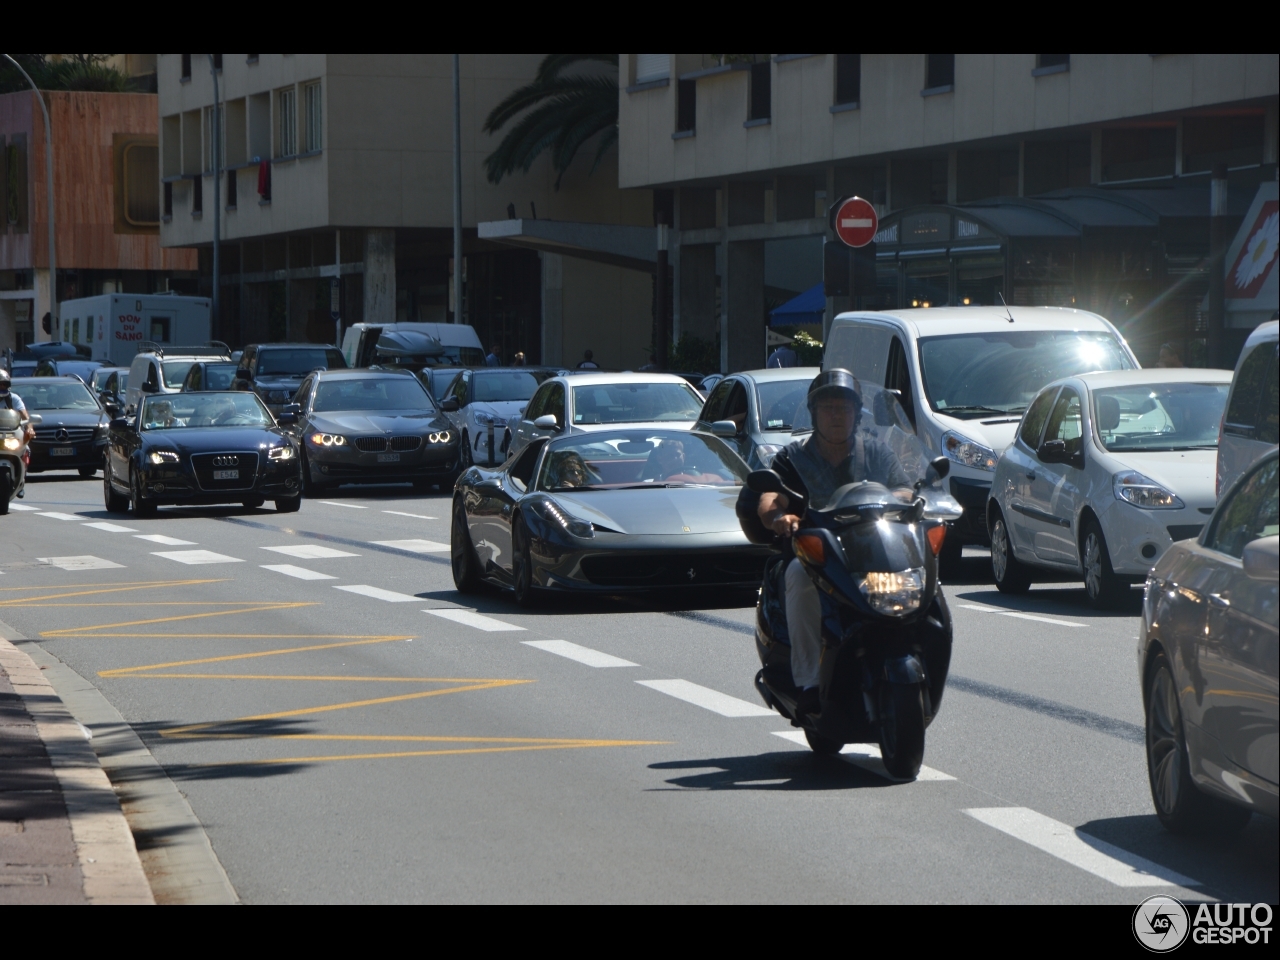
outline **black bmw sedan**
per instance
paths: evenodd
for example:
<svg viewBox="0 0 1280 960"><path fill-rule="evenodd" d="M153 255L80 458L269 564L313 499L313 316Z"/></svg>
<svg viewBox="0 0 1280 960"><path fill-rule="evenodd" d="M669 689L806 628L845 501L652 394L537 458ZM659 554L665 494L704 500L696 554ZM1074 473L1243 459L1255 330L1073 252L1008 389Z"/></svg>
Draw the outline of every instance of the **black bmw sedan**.
<svg viewBox="0 0 1280 960"><path fill-rule="evenodd" d="M134 418L111 420L108 452L104 473L104 502L109 512L133 511L137 517L153 516L159 504L242 504L253 509L272 499L278 512L293 512L299 510L301 487L299 448L254 394L240 391L191 393L146 396ZM293 415L283 415L282 424L290 423Z"/></svg>
<svg viewBox="0 0 1280 960"><path fill-rule="evenodd" d="M98 399L77 376L43 376L12 380L12 392L23 400L28 412L40 414L43 419L29 448L31 459L28 473L36 473L49 470L78 470L82 477L90 478L102 467L109 419Z"/></svg>
<svg viewBox="0 0 1280 960"><path fill-rule="evenodd" d="M298 423L288 428L302 449L303 479L308 496L343 483L412 483L419 491L441 483L451 483L457 469L459 452L456 432L439 411L432 397L411 372L379 369L317 371L308 376L298 390L296 407L285 408L298 414Z"/></svg>

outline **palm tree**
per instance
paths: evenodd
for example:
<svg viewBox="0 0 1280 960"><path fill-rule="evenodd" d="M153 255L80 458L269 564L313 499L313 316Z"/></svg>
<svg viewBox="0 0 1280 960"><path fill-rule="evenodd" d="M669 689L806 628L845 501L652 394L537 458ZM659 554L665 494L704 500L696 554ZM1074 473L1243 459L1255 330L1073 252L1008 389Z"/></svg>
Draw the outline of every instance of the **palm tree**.
<svg viewBox="0 0 1280 960"><path fill-rule="evenodd" d="M496 149L485 160L489 182L495 183L519 169L527 173L538 156L550 149L552 165L557 174L556 189L580 147L599 134L592 171L596 170L606 151L618 141L618 54L549 54L542 61L533 82L514 91L491 111L484 124L483 131L493 134L520 114L525 113L506 133ZM601 63L611 65L612 71L596 72L569 68Z"/></svg>

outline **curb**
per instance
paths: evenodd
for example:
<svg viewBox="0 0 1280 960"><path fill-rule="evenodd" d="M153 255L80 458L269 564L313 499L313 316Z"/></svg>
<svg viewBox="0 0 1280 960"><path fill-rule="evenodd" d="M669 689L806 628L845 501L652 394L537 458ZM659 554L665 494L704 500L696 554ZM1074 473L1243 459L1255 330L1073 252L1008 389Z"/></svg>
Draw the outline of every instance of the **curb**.
<svg viewBox="0 0 1280 960"><path fill-rule="evenodd" d="M33 659L5 639L0 639L0 661L16 693L20 696L36 726L61 789L84 882L84 895L91 904L154 904L154 897L145 875L133 837L113 788L87 738L88 730L75 720Z"/></svg>

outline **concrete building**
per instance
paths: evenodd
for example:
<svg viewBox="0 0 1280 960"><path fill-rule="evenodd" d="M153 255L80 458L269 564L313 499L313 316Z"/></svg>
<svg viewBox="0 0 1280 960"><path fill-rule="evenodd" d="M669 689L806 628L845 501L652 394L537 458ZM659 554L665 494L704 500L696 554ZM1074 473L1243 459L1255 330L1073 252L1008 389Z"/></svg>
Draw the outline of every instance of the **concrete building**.
<svg viewBox="0 0 1280 960"><path fill-rule="evenodd" d="M1229 168L1227 215L1233 234L1263 184L1275 182L1280 61L1274 54L949 54L799 54L757 55L631 54L620 57L619 185L672 197L673 333L718 342L725 370L762 365L768 311L823 280L823 242L832 238L825 213L836 198L856 194L873 201L881 217L874 267L875 284L855 288L855 306L878 309L916 303L1010 302L1075 304L1099 310L1121 326L1145 362L1164 340L1178 340L1192 357L1205 338L1211 169ZM825 322L850 300L828 297Z"/></svg>
<svg viewBox="0 0 1280 960"><path fill-rule="evenodd" d="M533 79L541 54L461 56L464 271L466 290L461 310L452 301L452 55L217 54L223 128L220 262L222 306L216 329L229 344L289 339L333 342L330 300L332 277L340 276L342 322L459 319L474 326L487 347L496 343L505 359L522 349L532 362L575 363L588 348L605 367L637 366L648 356L652 326L652 273L610 257L564 257L552 246L513 245L479 237L478 222L502 222L514 233L555 229L555 220L583 229L599 224L641 230L652 239L653 210L649 190L619 190L616 152L609 153L592 176L593 149L585 149L559 185L545 154L530 170L493 185L486 180L483 162L499 139L482 132L483 119L509 92ZM161 238L165 248L197 248L204 294L211 291L214 215L213 76L208 54L157 55L162 195Z"/></svg>
<svg viewBox="0 0 1280 960"><path fill-rule="evenodd" d="M144 93L44 92L53 134L56 281L58 301L108 292L151 293L195 284L195 252L160 248L156 95ZM45 130L40 104L33 92L0 94L0 349L19 349L32 341L52 338L39 321L52 310L49 268ZM145 77L145 63L133 62L131 75Z"/></svg>

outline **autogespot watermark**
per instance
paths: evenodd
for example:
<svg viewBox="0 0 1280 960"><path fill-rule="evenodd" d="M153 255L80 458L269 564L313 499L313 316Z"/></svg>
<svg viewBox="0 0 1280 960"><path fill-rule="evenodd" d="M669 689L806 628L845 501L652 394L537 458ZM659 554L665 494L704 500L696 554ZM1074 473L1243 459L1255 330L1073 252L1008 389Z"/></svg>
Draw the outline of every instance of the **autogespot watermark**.
<svg viewBox="0 0 1280 960"><path fill-rule="evenodd" d="M1137 941L1153 953L1168 953L1180 947L1189 937L1195 944L1269 944L1273 912L1268 904L1226 903L1198 904L1193 917L1186 906L1175 898L1158 894L1142 901L1133 914L1132 927Z"/></svg>

